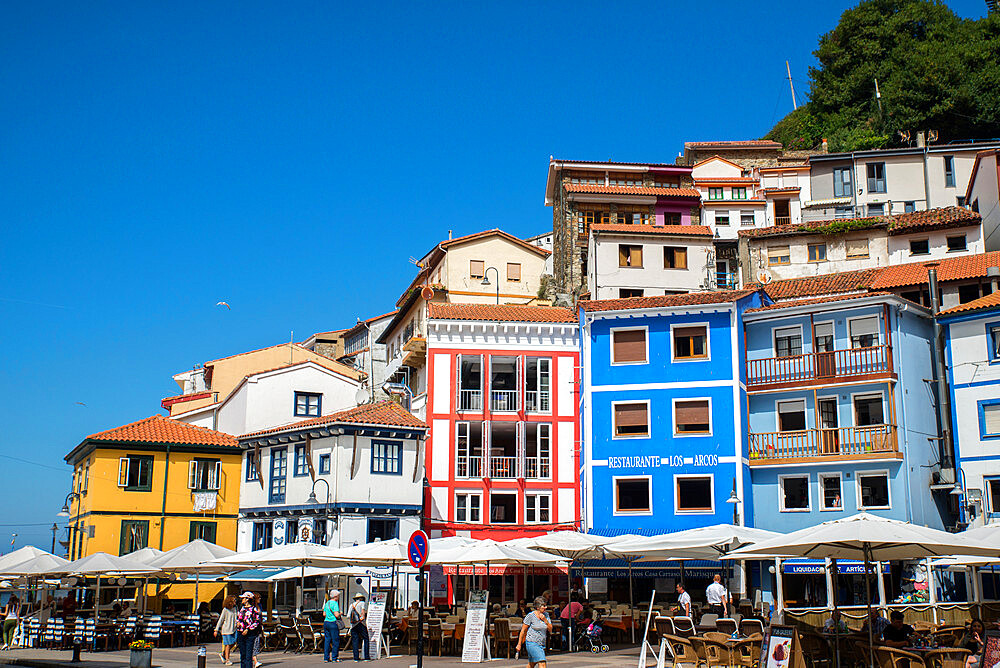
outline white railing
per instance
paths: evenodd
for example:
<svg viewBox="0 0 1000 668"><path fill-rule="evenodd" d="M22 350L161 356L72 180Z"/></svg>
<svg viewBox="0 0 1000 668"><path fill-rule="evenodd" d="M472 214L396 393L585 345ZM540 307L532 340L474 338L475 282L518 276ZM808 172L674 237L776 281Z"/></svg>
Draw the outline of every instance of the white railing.
<svg viewBox="0 0 1000 668"><path fill-rule="evenodd" d="M482 478L482 459L479 455L473 457L458 457L456 461L457 466L456 473L456 477L465 478Z"/></svg>
<svg viewBox="0 0 1000 668"><path fill-rule="evenodd" d="M547 457L526 457L525 462L525 477L529 479L535 478L550 479L550 459Z"/></svg>
<svg viewBox="0 0 1000 668"><path fill-rule="evenodd" d="M490 463L489 472L491 478L516 478L518 472L517 461L517 457L495 456L490 456Z"/></svg>
<svg viewBox="0 0 1000 668"><path fill-rule="evenodd" d="M490 409L493 411L517 411L517 390L491 390L490 395Z"/></svg>
<svg viewBox="0 0 1000 668"><path fill-rule="evenodd" d="M526 410L529 412L548 412L550 409L550 391L526 390Z"/></svg>
<svg viewBox="0 0 1000 668"><path fill-rule="evenodd" d="M482 390L474 389L460 389L459 394L459 410L482 411Z"/></svg>

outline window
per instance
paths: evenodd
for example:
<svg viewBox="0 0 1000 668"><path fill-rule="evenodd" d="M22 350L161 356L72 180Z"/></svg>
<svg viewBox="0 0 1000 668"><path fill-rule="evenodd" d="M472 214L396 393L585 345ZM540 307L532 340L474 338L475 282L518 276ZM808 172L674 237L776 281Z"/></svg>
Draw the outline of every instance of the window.
<svg viewBox="0 0 1000 668"><path fill-rule="evenodd" d="M149 520L124 520L121 522L120 545L119 555L123 556L144 548L148 546L148 540Z"/></svg>
<svg viewBox="0 0 1000 668"><path fill-rule="evenodd" d="M980 297L980 293L979 286L975 284L967 284L958 286L958 295L960 304L964 304L977 299Z"/></svg>
<svg viewBox="0 0 1000 668"><path fill-rule="evenodd" d="M944 177L945 181L945 187L955 187L955 181L954 160L953 156L943 156Z"/></svg>
<svg viewBox="0 0 1000 668"><path fill-rule="evenodd" d="M915 212L915 201L904 201L904 213L911 213Z"/></svg>
<svg viewBox="0 0 1000 668"><path fill-rule="evenodd" d="M859 509L880 508L890 508L890 502L888 472L866 472L857 474Z"/></svg>
<svg viewBox="0 0 1000 668"><path fill-rule="evenodd" d="M751 227L755 225L754 216L753 211L740 211L740 223L741 227Z"/></svg>
<svg viewBox="0 0 1000 668"><path fill-rule="evenodd" d="M648 416L649 408L648 401L639 403L613 403L614 437L618 438L639 437L649 437L649 421Z"/></svg>
<svg viewBox="0 0 1000 668"><path fill-rule="evenodd" d="M799 476L779 476L779 485L781 492L779 496L780 503L778 508L783 512L797 512L810 510L808 476Z"/></svg>
<svg viewBox="0 0 1000 668"><path fill-rule="evenodd" d="M483 279L485 272L485 260L470 260L470 279Z"/></svg>
<svg viewBox="0 0 1000 668"><path fill-rule="evenodd" d="M967 250L966 238L965 235L947 236L947 248L949 252L955 252Z"/></svg>
<svg viewBox="0 0 1000 668"><path fill-rule="evenodd" d="M682 225L682 217L680 212L664 212L663 216L664 220L664 225Z"/></svg>
<svg viewBox="0 0 1000 668"><path fill-rule="evenodd" d="M517 282L521 281L521 263L507 263L507 280L511 282Z"/></svg>
<svg viewBox="0 0 1000 668"><path fill-rule="evenodd" d="M294 451L293 475L297 477L308 475L308 463L307 450L305 445L296 445Z"/></svg>
<svg viewBox="0 0 1000 668"><path fill-rule="evenodd" d="M619 267L625 267L642 268L642 245L631 245L619 244Z"/></svg>
<svg viewBox="0 0 1000 668"><path fill-rule="evenodd" d="M403 446L402 442L394 441L378 441L372 440L372 456L371 473L376 474L402 475L402 458Z"/></svg>
<svg viewBox="0 0 1000 668"><path fill-rule="evenodd" d="M664 254L664 269L687 269L687 249L684 247L674 247L666 246L663 248Z"/></svg>
<svg viewBox="0 0 1000 668"><path fill-rule="evenodd" d="M480 494L462 493L456 494L456 504L455 521L462 522L479 523L481 520L481 498Z"/></svg>
<svg viewBox="0 0 1000 668"><path fill-rule="evenodd" d="M118 486L123 488L127 491L151 491L153 462L153 457L144 455L130 455L119 459L119 473Z"/></svg>
<svg viewBox="0 0 1000 668"><path fill-rule="evenodd" d="M852 175L852 171L850 167L833 168L833 191L834 197L849 197L853 195Z"/></svg>
<svg viewBox="0 0 1000 668"><path fill-rule="evenodd" d="M987 512L991 515L995 515L1000 514L1000 479L984 479L986 495L989 505Z"/></svg>
<svg viewBox="0 0 1000 668"><path fill-rule="evenodd" d="M787 357L798 356L802 354L802 328L797 327L776 328L774 332L775 357Z"/></svg>
<svg viewBox="0 0 1000 668"><path fill-rule="evenodd" d="M806 429L805 402L800 400L794 401L781 401L777 402L778 419L778 427L780 432L784 432L801 431Z"/></svg>
<svg viewBox="0 0 1000 668"><path fill-rule="evenodd" d="M194 459L189 464L189 476L188 485L189 489L196 491L215 491L220 489L221 477L221 461L216 459Z"/></svg>
<svg viewBox="0 0 1000 668"><path fill-rule="evenodd" d="M710 401L706 399L698 399L696 400L675 400L673 405L674 413L675 435L696 434L702 435L711 434L711 418Z"/></svg>
<svg viewBox="0 0 1000 668"><path fill-rule="evenodd" d="M869 317L850 319L848 325L852 348L859 348L872 347L879 344L879 318L876 316Z"/></svg>
<svg viewBox="0 0 1000 668"><path fill-rule="evenodd" d="M399 519L372 519L368 519L367 534L367 543L397 539L399 536Z"/></svg>
<svg viewBox="0 0 1000 668"><path fill-rule="evenodd" d="M619 298L627 298L642 297L644 293L643 289L629 288L619 288Z"/></svg>
<svg viewBox="0 0 1000 668"><path fill-rule="evenodd" d="M317 393L295 392L295 400L294 415L297 417L317 417L321 415L321 399L322 395Z"/></svg>
<svg viewBox="0 0 1000 668"><path fill-rule="evenodd" d="M808 262L822 262L826 261L826 244L807 244L808 254Z"/></svg>
<svg viewBox="0 0 1000 668"><path fill-rule="evenodd" d="M867 177L867 188L870 193L886 193L885 163L881 162L876 163L867 163L866 167Z"/></svg>
<svg viewBox="0 0 1000 668"><path fill-rule="evenodd" d="M848 259L866 258L869 257L869 241L866 237L862 239L850 239L846 241L846 255Z"/></svg>
<svg viewBox="0 0 1000 668"><path fill-rule="evenodd" d="M314 519L311 535L311 542L314 544L323 545L327 545L327 521L324 519Z"/></svg>
<svg viewBox="0 0 1000 668"><path fill-rule="evenodd" d="M272 538L273 526L271 522L257 522L253 524L252 543L252 550L256 551L271 548L273 543Z"/></svg>
<svg viewBox="0 0 1000 668"><path fill-rule="evenodd" d="M745 200L747 199L747 187L732 187L732 199Z"/></svg>
<svg viewBox="0 0 1000 668"><path fill-rule="evenodd" d="M681 326L672 328L674 360L699 359L708 359L707 326Z"/></svg>
<svg viewBox="0 0 1000 668"><path fill-rule="evenodd" d="M189 531L189 542L198 539L211 543L216 543L216 532L217 522L191 521Z"/></svg>
<svg viewBox="0 0 1000 668"><path fill-rule="evenodd" d="M885 203L870 203L867 205L868 211L868 215L872 217L877 216L881 216L885 214Z"/></svg>
<svg viewBox="0 0 1000 668"><path fill-rule="evenodd" d="M720 187L710 187L709 190L709 200L719 200L724 199L724 189Z"/></svg>
<svg viewBox="0 0 1000 668"><path fill-rule="evenodd" d="M853 208L849 206L839 206L834 208L834 213L835 219L849 219L853 217Z"/></svg>
<svg viewBox="0 0 1000 668"><path fill-rule="evenodd" d="M491 493L490 498L490 522L497 524L513 524L517 523L517 493Z"/></svg>
<svg viewBox="0 0 1000 668"><path fill-rule="evenodd" d="M550 523L550 507L551 497L547 494L526 494L525 523Z"/></svg>
<svg viewBox="0 0 1000 668"><path fill-rule="evenodd" d="M885 424L883 409L883 398L881 394L873 395L862 395L854 397L855 419L855 427L879 426Z"/></svg>
<svg viewBox="0 0 1000 668"><path fill-rule="evenodd" d="M816 323L814 326L814 342L815 352L832 352L834 349L834 334L833 323L828 322L826 323Z"/></svg>
<svg viewBox="0 0 1000 668"><path fill-rule="evenodd" d="M318 473L321 475L328 475L331 471L331 454L320 454L318 460L319 465L318 468Z"/></svg>
<svg viewBox="0 0 1000 668"><path fill-rule="evenodd" d="M714 513L713 476L683 475L676 475L675 480L675 506L677 514L688 513Z"/></svg>
<svg viewBox="0 0 1000 668"><path fill-rule="evenodd" d="M820 474L819 478L821 497L821 510L843 510L842 489L841 474Z"/></svg>
<svg viewBox="0 0 1000 668"><path fill-rule="evenodd" d="M590 227L595 221L595 211L581 211L577 213L577 225L579 234L586 234L590 228Z"/></svg>
<svg viewBox="0 0 1000 668"><path fill-rule="evenodd" d="M258 476L256 456L256 451L247 451L245 454L245 480L249 482L258 480Z"/></svg>
<svg viewBox="0 0 1000 668"><path fill-rule="evenodd" d="M988 356L991 361L996 361L1000 360L1000 325L992 325L988 327L988 343L989 347Z"/></svg>
<svg viewBox="0 0 1000 668"><path fill-rule="evenodd" d="M910 241L910 255L926 255L930 253L928 239L916 239Z"/></svg>
<svg viewBox="0 0 1000 668"><path fill-rule="evenodd" d="M730 226L730 213L727 211L717 211L714 216L714 221L716 226Z"/></svg>
<svg viewBox="0 0 1000 668"><path fill-rule="evenodd" d="M652 510L651 487L651 478L647 477L623 478L613 478L614 492L614 514L651 514Z"/></svg>
<svg viewBox="0 0 1000 668"><path fill-rule="evenodd" d="M611 329L612 349L612 364L631 364L644 363L648 362L647 351L647 328L638 329Z"/></svg>
<svg viewBox="0 0 1000 668"><path fill-rule="evenodd" d="M270 480L269 503L284 503L285 499L287 466L287 448L272 448L270 454L271 469L270 476Z"/></svg>
<svg viewBox="0 0 1000 668"><path fill-rule="evenodd" d="M622 213L619 213L620 222L625 224L644 225L649 224L649 214L646 212L626 212Z"/></svg>
<svg viewBox="0 0 1000 668"><path fill-rule="evenodd" d="M980 435L984 438L993 438L1000 437L1000 400L991 399L979 402ZM1000 512L1000 507L997 511Z"/></svg>
<svg viewBox="0 0 1000 668"><path fill-rule="evenodd" d="M789 245L783 245L781 246L772 246L768 247L768 266L785 265L790 264L790 260Z"/></svg>
<svg viewBox="0 0 1000 668"><path fill-rule="evenodd" d="M965 196L957 196L956 199L956 205L960 207L965 207L966 205L966 200Z"/></svg>
<svg viewBox="0 0 1000 668"><path fill-rule="evenodd" d="M293 544L299 542L299 524L298 520L286 519L285 524L284 540L285 544Z"/></svg>

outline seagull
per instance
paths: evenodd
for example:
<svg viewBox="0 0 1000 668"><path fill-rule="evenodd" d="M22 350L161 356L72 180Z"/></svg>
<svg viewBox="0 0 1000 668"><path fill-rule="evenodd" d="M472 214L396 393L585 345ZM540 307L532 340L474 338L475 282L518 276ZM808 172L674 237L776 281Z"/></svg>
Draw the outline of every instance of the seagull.
<svg viewBox="0 0 1000 668"><path fill-rule="evenodd" d="M217 302L216 306L225 306L228 310L232 310L230 306L227 302L223 301L219 301L221 302Z"/></svg>
<svg viewBox="0 0 1000 668"><path fill-rule="evenodd" d="M87 405L83 402L81 402L77 401L76 404L86 407Z"/></svg>

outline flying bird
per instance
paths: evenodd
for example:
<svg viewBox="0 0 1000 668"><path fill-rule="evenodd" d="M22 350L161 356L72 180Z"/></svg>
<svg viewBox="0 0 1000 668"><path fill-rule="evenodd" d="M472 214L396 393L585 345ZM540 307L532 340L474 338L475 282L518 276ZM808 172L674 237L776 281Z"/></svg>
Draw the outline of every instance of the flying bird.
<svg viewBox="0 0 1000 668"><path fill-rule="evenodd" d="M77 401L76 404L86 407L87 405L83 402L81 402Z"/></svg>
<svg viewBox="0 0 1000 668"><path fill-rule="evenodd" d="M217 302L216 306L224 306L229 310L231 310L231 306L228 303L224 301L219 301L221 302Z"/></svg>

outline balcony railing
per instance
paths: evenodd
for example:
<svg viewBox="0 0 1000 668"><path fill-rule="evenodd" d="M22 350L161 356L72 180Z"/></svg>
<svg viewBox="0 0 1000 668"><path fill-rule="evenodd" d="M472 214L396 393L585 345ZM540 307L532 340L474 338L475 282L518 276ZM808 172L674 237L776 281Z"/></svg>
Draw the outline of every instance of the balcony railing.
<svg viewBox="0 0 1000 668"><path fill-rule="evenodd" d="M775 225L785 225L790 224L791 220L791 216L775 216Z"/></svg>
<svg viewBox="0 0 1000 668"><path fill-rule="evenodd" d="M546 457L526 457L525 462L525 477L529 479L534 478L541 478L546 479L550 477L550 460Z"/></svg>
<svg viewBox="0 0 1000 668"><path fill-rule="evenodd" d="M514 479L521 475L528 479L549 479L551 475L551 461L549 457L524 457L523 464L520 468L517 456L490 456L489 461L489 477L499 479ZM483 478L483 458L479 456L466 457L462 456L456 458L456 478Z"/></svg>
<svg viewBox="0 0 1000 668"><path fill-rule="evenodd" d="M738 288L739 277L737 272L716 272L716 283L718 289L734 289Z"/></svg>
<svg viewBox="0 0 1000 668"><path fill-rule="evenodd" d="M493 411L516 411L518 406L517 397L517 390L491 390L490 395L490 409Z"/></svg>
<svg viewBox="0 0 1000 668"><path fill-rule="evenodd" d="M887 345L864 347L783 357L747 360L747 384L749 388L767 385L799 383L809 381L817 381L884 374L892 371L891 347Z"/></svg>
<svg viewBox="0 0 1000 668"><path fill-rule="evenodd" d="M892 453L897 451L895 425L878 425L862 427L848 427L781 432L755 433L750 434L749 452L751 461L778 459L836 457L845 457L877 453Z"/></svg>
<svg viewBox="0 0 1000 668"><path fill-rule="evenodd" d="M526 390L525 398L526 400L526 410L529 412L546 412L550 410L550 394L548 391Z"/></svg>
<svg viewBox="0 0 1000 668"><path fill-rule="evenodd" d="M463 478L482 478L482 457L478 456L472 457L457 457L456 477Z"/></svg>
<svg viewBox="0 0 1000 668"><path fill-rule="evenodd" d="M459 410L477 411L481 411L483 406L482 399L482 390L474 389L460 389L459 394Z"/></svg>
<svg viewBox="0 0 1000 668"><path fill-rule="evenodd" d="M490 456L489 474L491 478L503 479L504 478L514 478L518 477L517 457L499 456Z"/></svg>

